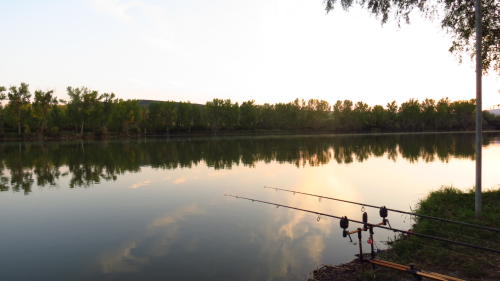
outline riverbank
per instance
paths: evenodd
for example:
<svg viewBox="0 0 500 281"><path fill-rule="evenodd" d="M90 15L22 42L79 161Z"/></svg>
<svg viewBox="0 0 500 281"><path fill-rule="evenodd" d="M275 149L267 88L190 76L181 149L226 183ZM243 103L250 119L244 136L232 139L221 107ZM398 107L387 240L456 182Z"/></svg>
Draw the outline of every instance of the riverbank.
<svg viewBox="0 0 500 281"><path fill-rule="evenodd" d="M351 136L361 136L366 135L373 136L396 135L429 134L468 134L475 133L475 131L429 131L407 132L364 132L352 133L330 132L296 131L272 130L259 130L255 131L236 131L229 133L225 131L214 133L213 132L203 133L198 132L194 133L173 133L168 135L166 134L135 134L131 135L115 134L102 135L88 132L83 134L78 134L66 132L54 135L45 135L41 136L36 134L32 134L27 136L23 134L12 134L12 133L0 137L0 141L29 140L33 141L42 140L60 140L97 139L129 139L149 137L154 138L171 138L222 137L252 136L289 135L328 135ZM499 133L500 130L484 130L483 133Z"/></svg>
<svg viewBox="0 0 500 281"><path fill-rule="evenodd" d="M402 265L414 263L417 268L467 280L500 280L500 255L494 253L420 237L403 235L395 238L390 248L382 252L377 258ZM443 187L438 190L432 192L425 198L418 203L416 213L495 228L500 228L500 188L483 191L483 218L480 222L474 218L474 202L475 194L472 189L465 192L453 187ZM411 232L419 233L494 249L500 250L500 234L486 230L446 223L441 224L436 221L423 218L417 218ZM356 261L334 267L325 266L312 272L313 277L309 280L411 280L411 275L402 271L378 266L374 268L368 265L368 269L362 274Z"/></svg>

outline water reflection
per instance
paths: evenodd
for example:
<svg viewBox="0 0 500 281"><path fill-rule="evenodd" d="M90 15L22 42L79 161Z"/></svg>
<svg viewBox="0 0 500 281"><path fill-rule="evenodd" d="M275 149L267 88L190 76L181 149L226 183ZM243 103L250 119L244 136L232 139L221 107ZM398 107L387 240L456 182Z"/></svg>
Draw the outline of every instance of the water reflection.
<svg viewBox="0 0 500 281"><path fill-rule="evenodd" d="M474 134L462 133L460 134L423 134L338 136L270 137L242 138L184 139L173 140L157 139L116 141L34 142L14 143L4 143L0 145L0 168L2 172L0 179L0 191L23 191L25 195L30 193L35 182L38 187L55 186L61 177L70 177L69 188L89 187L102 181L115 181L119 175L129 172L133 173L141 171L141 166L149 166L156 169L167 169L188 168L203 164L216 170L227 169L240 165L254 167L259 162L269 163L273 161L281 164L288 163L297 167L325 165L332 161L342 164L364 161L371 157L385 157L396 162L399 156L412 164L419 161L430 162L440 161L447 164L451 158L475 160ZM498 138L498 134L485 134L483 146L487 146ZM137 183L137 187L149 183Z"/></svg>
<svg viewBox="0 0 500 281"><path fill-rule="evenodd" d="M318 221L315 215L223 196L233 194L325 213L361 219L360 206L279 192L261 187L265 185L406 210L429 190L450 183L468 189L474 182L474 134L423 134L417 135L369 136L321 136L170 139L5 143L0 145L1 190L8 191L0 194L0 237L10 243L0 243L0 280L194 280L202 278L206 280L306 280L309 272L321 263L337 264L352 259L359 248L343 239L337 220L325 217ZM484 187L498 184L497 160L500 155L499 134L486 134L485 138L484 163ZM399 216L389 215L392 227L408 229L411 223ZM378 209L368 209L369 218L379 222ZM376 231L377 243L394 234ZM24 192L32 196L18 196Z"/></svg>

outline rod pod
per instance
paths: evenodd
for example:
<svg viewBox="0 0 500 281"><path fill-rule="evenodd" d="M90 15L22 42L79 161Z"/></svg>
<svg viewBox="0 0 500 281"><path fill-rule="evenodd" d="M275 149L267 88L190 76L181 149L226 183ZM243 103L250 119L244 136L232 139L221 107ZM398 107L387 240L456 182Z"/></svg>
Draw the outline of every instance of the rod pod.
<svg viewBox="0 0 500 281"><path fill-rule="evenodd" d="M361 271L363 274L364 270L363 265L364 259L363 259L362 242L362 232L361 228L357 228L358 232L359 248L360 253L359 254L359 260L361 268Z"/></svg>

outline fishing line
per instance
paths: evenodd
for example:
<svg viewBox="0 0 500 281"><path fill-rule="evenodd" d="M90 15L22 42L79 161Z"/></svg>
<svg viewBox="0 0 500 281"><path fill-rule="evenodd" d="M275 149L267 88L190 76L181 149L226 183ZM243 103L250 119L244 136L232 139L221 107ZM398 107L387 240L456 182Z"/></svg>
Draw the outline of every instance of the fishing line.
<svg viewBox="0 0 500 281"><path fill-rule="evenodd" d="M362 206L362 213L365 207L367 207L379 209L384 208L388 211L391 211L404 214L407 214L411 216L416 216L440 221L445 222L463 225L472 227L484 229L497 232L500 232L500 229L493 228L482 226L471 224L461 222L435 217L409 212L393 209L385 208L385 206L381 207L352 201L344 200L336 198L328 197L312 194L284 189L264 186L264 188L269 188L282 191L296 193L304 195L317 197L321 198L326 199L358 205Z"/></svg>
<svg viewBox="0 0 500 281"><path fill-rule="evenodd" d="M310 213L315 214L319 216L323 216L335 218L341 220L346 220L355 223L362 224L371 228L376 227L383 229L390 230L395 232L399 232L403 234L412 235L423 237L436 240L455 244L473 248L494 252L500 254L500 251L479 246L469 244L455 241L441 238L428 235L421 234L388 227L382 226L379 224L370 224L365 222L349 219L346 217L341 217L309 210L303 209L275 203L254 199L238 196L227 194L225 196L233 197L237 199L241 199L258 202L262 203L276 206L277 208L281 207L301 211ZM352 231L351 234L354 232L360 232L359 228L358 231Z"/></svg>

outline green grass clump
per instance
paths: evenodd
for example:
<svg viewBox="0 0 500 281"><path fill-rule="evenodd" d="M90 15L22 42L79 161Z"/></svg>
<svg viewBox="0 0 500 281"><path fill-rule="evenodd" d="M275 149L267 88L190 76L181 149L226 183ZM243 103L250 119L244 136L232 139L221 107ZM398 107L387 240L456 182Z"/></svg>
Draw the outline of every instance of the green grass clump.
<svg viewBox="0 0 500 281"><path fill-rule="evenodd" d="M470 280L500 280L500 254L415 236L402 235L397 238L391 249L381 254L379 258L405 265L415 263L417 267L425 270ZM482 192L483 209L482 220L475 220L475 195L474 188L465 192L452 186L450 187L442 187L438 190L432 192L418 203L416 213L441 218L500 229L500 189L491 189ZM412 230L414 232L494 249L500 250L500 233L496 232L448 223L424 218L412 217L415 221Z"/></svg>

